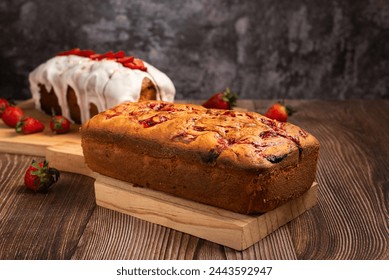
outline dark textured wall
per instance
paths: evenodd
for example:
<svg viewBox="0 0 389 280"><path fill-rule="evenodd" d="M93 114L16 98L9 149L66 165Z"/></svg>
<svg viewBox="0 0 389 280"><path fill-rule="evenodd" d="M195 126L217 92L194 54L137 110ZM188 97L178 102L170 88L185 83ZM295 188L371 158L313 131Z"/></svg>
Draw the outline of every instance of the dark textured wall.
<svg viewBox="0 0 389 280"><path fill-rule="evenodd" d="M100 0L96 1L76 0L43 0L39 1L17 0L1 0L0 5L0 96L19 98L28 98L30 94L28 90L27 75L33 68L59 51L76 47L93 49L99 52L124 50L149 62L167 73L176 85L178 98L205 98L215 91L231 86L243 98L304 98L337 99L360 98L389 98L389 0L310 0L254 0L250 1L218 0L128 0Z"/></svg>

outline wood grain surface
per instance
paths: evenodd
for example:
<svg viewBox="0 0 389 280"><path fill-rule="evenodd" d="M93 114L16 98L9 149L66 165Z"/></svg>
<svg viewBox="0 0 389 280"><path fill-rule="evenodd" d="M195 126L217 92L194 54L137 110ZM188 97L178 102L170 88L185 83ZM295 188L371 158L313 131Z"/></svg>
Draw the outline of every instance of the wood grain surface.
<svg viewBox="0 0 389 280"><path fill-rule="evenodd" d="M0 259L228 259L232 260L253 259L389 259L388 221L389 179L389 100L357 100L339 101L291 100L287 102L298 111L290 118L291 122L301 126L318 138L321 144L321 149L316 180L319 184L318 204L308 211L244 251L237 251L199 238L97 206L93 188L94 179L86 176L63 172L59 181L48 194L34 194L23 187L24 172L31 160L44 158L0 152ZM271 101L254 101L242 100L243 107L263 113Z"/></svg>
<svg viewBox="0 0 389 280"><path fill-rule="evenodd" d="M310 209L317 204L317 182L313 183L311 188L301 196L280 206L273 210L259 215L244 215L177 197L161 192L145 188L136 187L132 184L98 174L95 183L96 204L103 207L136 217L140 219L193 235L237 250L244 250Z"/></svg>
<svg viewBox="0 0 389 280"><path fill-rule="evenodd" d="M32 99L19 103L18 106L23 109L25 116L33 117L41 121L45 127L42 133L28 134L27 135L16 133L14 128L11 128L6 125L0 120L0 152L6 153L19 154L38 156L45 156L47 147L54 145L69 144L79 144L80 142L79 125L75 124L71 124L69 133L63 134L54 134L50 128L50 123L51 117L40 111L36 110Z"/></svg>

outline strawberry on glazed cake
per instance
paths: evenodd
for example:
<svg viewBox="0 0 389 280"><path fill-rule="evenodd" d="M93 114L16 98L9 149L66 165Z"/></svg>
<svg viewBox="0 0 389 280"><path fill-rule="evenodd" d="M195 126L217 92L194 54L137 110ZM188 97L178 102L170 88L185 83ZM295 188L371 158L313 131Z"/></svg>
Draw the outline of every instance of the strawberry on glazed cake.
<svg viewBox="0 0 389 280"><path fill-rule="evenodd" d="M146 62L132 56L128 56L122 51L99 54L91 50L81 50L77 48L60 53L39 66L29 74L29 79L31 92L36 108L50 114L61 115L77 123L83 123L94 115L125 101L154 100L159 100L173 102L175 94L175 88L168 76Z"/></svg>

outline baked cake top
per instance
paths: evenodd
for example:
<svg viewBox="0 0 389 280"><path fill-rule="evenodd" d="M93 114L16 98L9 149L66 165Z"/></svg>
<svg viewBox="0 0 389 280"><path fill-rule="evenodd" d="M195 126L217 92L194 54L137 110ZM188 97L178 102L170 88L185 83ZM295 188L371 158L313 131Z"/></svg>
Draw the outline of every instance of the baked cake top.
<svg viewBox="0 0 389 280"><path fill-rule="evenodd" d="M145 145L149 147L154 143L158 143L154 148L156 154L166 148L185 151L188 156L191 151L195 154L199 155L204 163L212 164L217 161L230 164L238 162L241 167L249 169L267 168L278 165L290 164L291 160L298 163L304 149L319 145L318 141L303 129L292 124L275 121L255 112L242 112L231 110L224 110L208 109L197 105L179 104L157 101L147 101L143 102L126 102L97 115L87 122L82 128L82 132L91 131L97 133L109 133L109 135L116 135L116 142L125 141L123 137L127 135L136 138L138 149L142 150Z"/></svg>

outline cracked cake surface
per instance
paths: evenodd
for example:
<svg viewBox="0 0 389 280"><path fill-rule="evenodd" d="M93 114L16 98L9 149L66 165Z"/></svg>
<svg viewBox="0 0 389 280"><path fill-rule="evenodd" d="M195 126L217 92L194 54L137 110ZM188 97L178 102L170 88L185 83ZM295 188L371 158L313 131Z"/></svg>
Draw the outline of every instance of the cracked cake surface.
<svg viewBox="0 0 389 280"><path fill-rule="evenodd" d="M313 136L298 126L269 119L257 113L207 109L201 106L186 104L176 104L160 101L127 102L100 113L84 124L81 129L82 143L86 162L91 169L99 173L139 185L244 214L266 212L304 193L311 186L315 175L319 144Z"/></svg>

